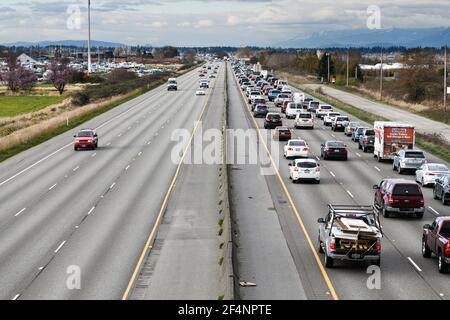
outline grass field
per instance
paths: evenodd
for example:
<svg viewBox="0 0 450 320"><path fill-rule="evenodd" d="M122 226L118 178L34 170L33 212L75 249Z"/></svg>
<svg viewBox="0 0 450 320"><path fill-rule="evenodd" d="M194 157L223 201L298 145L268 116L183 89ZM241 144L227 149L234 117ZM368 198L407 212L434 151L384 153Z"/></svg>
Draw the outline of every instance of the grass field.
<svg viewBox="0 0 450 320"><path fill-rule="evenodd" d="M65 98L65 96L4 96L0 95L0 117L12 117L33 112L38 111L50 105L61 103Z"/></svg>

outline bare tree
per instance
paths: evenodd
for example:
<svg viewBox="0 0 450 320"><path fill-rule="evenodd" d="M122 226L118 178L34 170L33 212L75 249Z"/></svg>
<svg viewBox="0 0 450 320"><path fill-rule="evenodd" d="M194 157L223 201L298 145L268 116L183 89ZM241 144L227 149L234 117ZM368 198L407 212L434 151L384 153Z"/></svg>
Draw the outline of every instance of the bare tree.
<svg viewBox="0 0 450 320"><path fill-rule="evenodd" d="M70 82L74 75L74 71L69 65L68 59L56 59L52 61L52 62L49 68L49 81L51 82L61 95L64 93L66 85Z"/></svg>
<svg viewBox="0 0 450 320"><path fill-rule="evenodd" d="M2 80L6 82L9 89L13 92L17 92L23 90L30 91L36 82L37 78L35 74L31 71L21 66L14 64L10 64L8 71L2 75Z"/></svg>

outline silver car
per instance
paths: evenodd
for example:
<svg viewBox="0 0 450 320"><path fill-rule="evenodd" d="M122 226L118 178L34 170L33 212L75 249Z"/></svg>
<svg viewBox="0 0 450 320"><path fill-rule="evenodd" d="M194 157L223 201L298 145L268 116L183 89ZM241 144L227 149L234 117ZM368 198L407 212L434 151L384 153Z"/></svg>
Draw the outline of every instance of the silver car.
<svg viewBox="0 0 450 320"><path fill-rule="evenodd" d="M426 163L426 159L424 153L419 150L402 150L395 154L393 164L393 170L396 171L400 174L407 170L415 171L419 169L422 165Z"/></svg>

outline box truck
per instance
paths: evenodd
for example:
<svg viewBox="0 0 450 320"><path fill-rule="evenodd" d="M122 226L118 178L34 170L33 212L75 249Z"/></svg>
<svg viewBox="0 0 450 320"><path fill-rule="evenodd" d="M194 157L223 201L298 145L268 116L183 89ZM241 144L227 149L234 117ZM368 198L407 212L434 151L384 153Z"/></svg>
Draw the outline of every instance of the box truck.
<svg viewBox="0 0 450 320"><path fill-rule="evenodd" d="M378 161L387 160L393 160L395 154L402 150L407 150L414 149L415 143L415 126L403 123L395 122L378 121L374 123L375 138L374 151L374 157L378 159Z"/></svg>

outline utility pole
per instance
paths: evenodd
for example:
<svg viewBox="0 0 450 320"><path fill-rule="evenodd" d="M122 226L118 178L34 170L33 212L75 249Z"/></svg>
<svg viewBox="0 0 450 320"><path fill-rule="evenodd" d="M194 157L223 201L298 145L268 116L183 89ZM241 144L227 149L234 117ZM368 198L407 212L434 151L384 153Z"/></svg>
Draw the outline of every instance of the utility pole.
<svg viewBox="0 0 450 320"><path fill-rule="evenodd" d="M447 109L447 105L446 107L447 101L447 45L445 45L444 54L444 113L446 113Z"/></svg>
<svg viewBox="0 0 450 320"><path fill-rule="evenodd" d="M349 49L347 52L347 70L346 79L347 77L346 84L347 88L349 85Z"/></svg>
<svg viewBox="0 0 450 320"><path fill-rule="evenodd" d="M381 48L381 59L380 76L380 98L378 99L382 100L383 92L383 48Z"/></svg>
<svg viewBox="0 0 450 320"><path fill-rule="evenodd" d="M330 53L327 53L328 63L328 83L330 83Z"/></svg>
<svg viewBox="0 0 450 320"><path fill-rule="evenodd" d="M91 62L91 21L90 14L91 0L88 0L88 73L90 74L92 69Z"/></svg>

